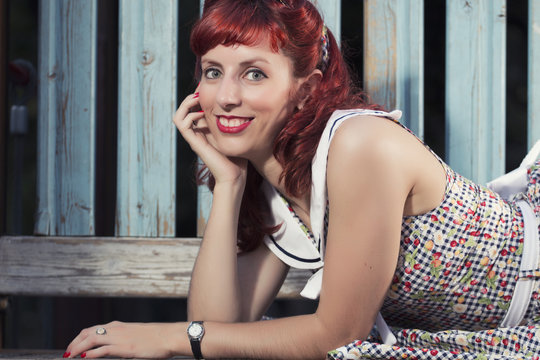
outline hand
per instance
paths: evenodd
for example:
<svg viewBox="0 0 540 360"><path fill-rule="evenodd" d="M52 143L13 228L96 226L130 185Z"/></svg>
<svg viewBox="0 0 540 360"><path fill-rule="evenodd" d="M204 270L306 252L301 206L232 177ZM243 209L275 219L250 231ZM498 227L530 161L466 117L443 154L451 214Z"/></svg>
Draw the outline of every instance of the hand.
<svg viewBox="0 0 540 360"><path fill-rule="evenodd" d="M176 111L173 121L183 137L188 143L192 149L201 159L209 169L216 180L216 184L222 182L235 182L239 180L244 184L247 171L247 160L238 158L231 158L224 155L216 148L214 139L208 127L204 112L202 110L198 111L193 109L200 109L198 88L195 93L187 96Z"/></svg>
<svg viewBox="0 0 540 360"><path fill-rule="evenodd" d="M115 321L101 326L95 326L82 330L80 333L68 346L64 357L73 358L77 356L84 358L113 357L134 358L168 358L177 354L173 353L174 344L183 336L187 339L185 331L186 326L182 327L182 324L176 323L124 323ZM95 332L99 328L104 328L107 333L101 335Z"/></svg>

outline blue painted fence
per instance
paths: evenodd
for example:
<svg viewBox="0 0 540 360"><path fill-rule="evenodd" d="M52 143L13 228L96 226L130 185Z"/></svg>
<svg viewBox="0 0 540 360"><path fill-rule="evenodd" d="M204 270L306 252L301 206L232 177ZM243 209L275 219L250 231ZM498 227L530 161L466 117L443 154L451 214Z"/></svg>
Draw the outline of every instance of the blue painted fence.
<svg viewBox="0 0 540 360"><path fill-rule="evenodd" d="M118 162L116 210L116 236L175 236L176 131L171 122L178 101L176 92L177 70L177 13L180 2L173 0L120 0L119 19L118 138ZM96 37L97 1L61 0L41 0L40 5L40 32L38 162L38 206L35 233L47 235L94 235L95 192L96 62ZM505 132L506 0L448 0L446 12L446 128L447 160L450 165L466 176L483 183L504 172L505 152ZM406 125L422 137L424 130L424 0L372 0L364 2L365 86L376 102L403 110ZM529 0L528 137L529 145L540 136L540 1ZM324 14L326 23L340 38L341 2L334 0L317 0L317 4ZM203 230L211 199L207 191L199 188L199 235Z"/></svg>

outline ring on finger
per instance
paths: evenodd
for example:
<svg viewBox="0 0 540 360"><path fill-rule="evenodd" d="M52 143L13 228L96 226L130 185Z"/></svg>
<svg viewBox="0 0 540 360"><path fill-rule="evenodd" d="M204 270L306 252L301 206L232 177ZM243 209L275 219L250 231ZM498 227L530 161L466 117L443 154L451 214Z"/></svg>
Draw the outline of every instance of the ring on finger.
<svg viewBox="0 0 540 360"><path fill-rule="evenodd" d="M96 334L99 335L106 335L107 333L106 329L104 327L100 327L96 329Z"/></svg>

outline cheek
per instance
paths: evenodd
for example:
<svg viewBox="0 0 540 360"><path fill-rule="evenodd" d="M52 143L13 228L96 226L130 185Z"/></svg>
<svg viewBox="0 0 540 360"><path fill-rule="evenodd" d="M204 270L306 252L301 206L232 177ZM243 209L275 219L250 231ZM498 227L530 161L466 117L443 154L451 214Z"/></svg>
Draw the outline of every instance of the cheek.
<svg viewBox="0 0 540 360"><path fill-rule="evenodd" d="M287 108L291 100L290 95L290 91L287 89L280 89L276 87L269 86L264 88L248 91L246 91L244 95L244 101L249 103L251 106L260 110L266 110L274 112L281 112L283 108Z"/></svg>
<svg viewBox="0 0 540 360"><path fill-rule="evenodd" d="M202 88L202 86L199 90L199 102L201 109L205 111L211 109L213 104L214 95L211 89L207 88Z"/></svg>

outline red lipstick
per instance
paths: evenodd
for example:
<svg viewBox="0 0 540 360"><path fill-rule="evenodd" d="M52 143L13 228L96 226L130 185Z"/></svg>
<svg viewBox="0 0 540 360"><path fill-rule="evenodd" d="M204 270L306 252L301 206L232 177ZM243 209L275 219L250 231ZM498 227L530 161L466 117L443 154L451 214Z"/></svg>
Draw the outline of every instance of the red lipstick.
<svg viewBox="0 0 540 360"><path fill-rule="evenodd" d="M224 133L233 134L239 133L246 129L251 123L252 118L232 116L217 116L216 122L219 130Z"/></svg>

